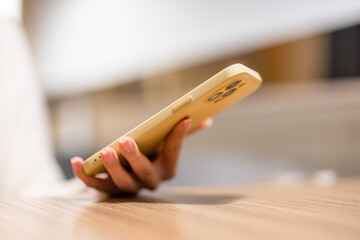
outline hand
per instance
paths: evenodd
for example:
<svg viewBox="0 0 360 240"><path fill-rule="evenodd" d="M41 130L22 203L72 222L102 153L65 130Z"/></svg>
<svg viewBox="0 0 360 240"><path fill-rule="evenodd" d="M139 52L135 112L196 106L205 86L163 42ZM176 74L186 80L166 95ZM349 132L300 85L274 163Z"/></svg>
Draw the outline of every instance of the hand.
<svg viewBox="0 0 360 240"><path fill-rule="evenodd" d="M72 166L75 176L82 180L88 186L112 195L131 194L135 194L142 188L147 188L152 190L156 189L161 181L170 179L174 177L176 173L176 169L180 151L184 137L212 125L212 119L207 119L196 128L190 132L189 131L192 121L190 118L186 118L177 123L177 124L166 139L163 145L158 152L159 153L154 161L150 161L146 156L142 154L134 140L129 137L123 137L118 142L121 154L126 158L133 170L132 174L125 170L120 163L116 152L111 148L104 148L101 152L101 159L108 173L103 177L95 176L87 176L83 169L84 160L79 157L75 157L71 159Z"/></svg>

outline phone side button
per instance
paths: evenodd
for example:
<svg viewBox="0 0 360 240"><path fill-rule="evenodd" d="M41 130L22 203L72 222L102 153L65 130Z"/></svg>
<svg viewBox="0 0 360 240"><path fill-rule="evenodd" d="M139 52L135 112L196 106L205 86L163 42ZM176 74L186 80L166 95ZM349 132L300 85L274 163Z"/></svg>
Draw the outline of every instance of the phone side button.
<svg viewBox="0 0 360 240"><path fill-rule="evenodd" d="M181 109L187 105L192 102L192 96L189 96L174 104L172 108L172 112L175 112Z"/></svg>

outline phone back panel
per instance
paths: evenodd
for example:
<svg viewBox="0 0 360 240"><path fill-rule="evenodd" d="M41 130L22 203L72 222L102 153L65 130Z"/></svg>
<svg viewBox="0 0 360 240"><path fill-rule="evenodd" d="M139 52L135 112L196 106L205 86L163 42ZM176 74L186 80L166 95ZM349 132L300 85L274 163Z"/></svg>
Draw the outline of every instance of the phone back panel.
<svg viewBox="0 0 360 240"><path fill-rule="evenodd" d="M139 147L143 154L150 155L156 152L158 148L176 124L177 122L186 117L192 118L192 124L190 131L198 126L204 120L216 114L231 105L247 96L253 92L261 85L262 81L260 75L256 72L241 64L235 64L226 68L209 79L144 122L122 136L132 137ZM86 160L83 167L87 175L92 175L106 171L102 163L99 151ZM127 170L131 169L127 161L120 153L117 140L107 146L112 148L117 152L120 162Z"/></svg>

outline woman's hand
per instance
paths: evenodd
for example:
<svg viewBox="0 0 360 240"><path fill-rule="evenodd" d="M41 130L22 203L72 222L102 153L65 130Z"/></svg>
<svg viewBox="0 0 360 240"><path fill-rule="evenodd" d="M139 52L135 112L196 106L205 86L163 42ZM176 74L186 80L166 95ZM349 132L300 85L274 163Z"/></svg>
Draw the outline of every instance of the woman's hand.
<svg viewBox="0 0 360 240"><path fill-rule="evenodd" d="M113 195L118 195L123 193L128 194L135 194L142 188L147 188L152 190L156 189L161 181L173 178L176 173L176 169L180 151L184 137L205 128L209 127L212 123L212 119L207 119L196 128L190 132L189 131L192 121L189 117L180 121L174 128L165 141L164 145L159 149L159 153L154 161L150 161L146 156L142 154L134 140L128 137L123 137L118 142L121 154L127 159L134 172L130 173L124 169L120 163L116 152L111 148L104 148L101 152L101 159L108 173L101 177L93 176L87 176L83 169L83 160L79 157L75 157L71 159L72 166L75 176L82 180L88 186Z"/></svg>

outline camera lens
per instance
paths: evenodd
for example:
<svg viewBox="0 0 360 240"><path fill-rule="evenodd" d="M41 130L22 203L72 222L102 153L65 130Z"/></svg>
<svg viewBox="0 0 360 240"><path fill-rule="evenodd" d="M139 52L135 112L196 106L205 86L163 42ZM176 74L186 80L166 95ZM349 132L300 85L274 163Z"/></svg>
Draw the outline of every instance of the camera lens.
<svg viewBox="0 0 360 240"><path fill-rule="evenodd" d="M219 92L215 94L209 98L208 98L207 102L210 102L218 98L222 93L223 92Z"/></svg>
<svg viewBox="0 0 360 240"><path fill-rule="evenodd" d="M222 97L223 97L223 98L228 96L232 94L234 92L235 92L236 89L232 89L228 91L229 92L224 93Z"/></svg>
<svg viewBox="0 0 360 240"><path fill-rule="evenodd" d="M239 80L232 83L226 87L226 90L228 90L236 86L241 82L239 81Z"/></svg>

